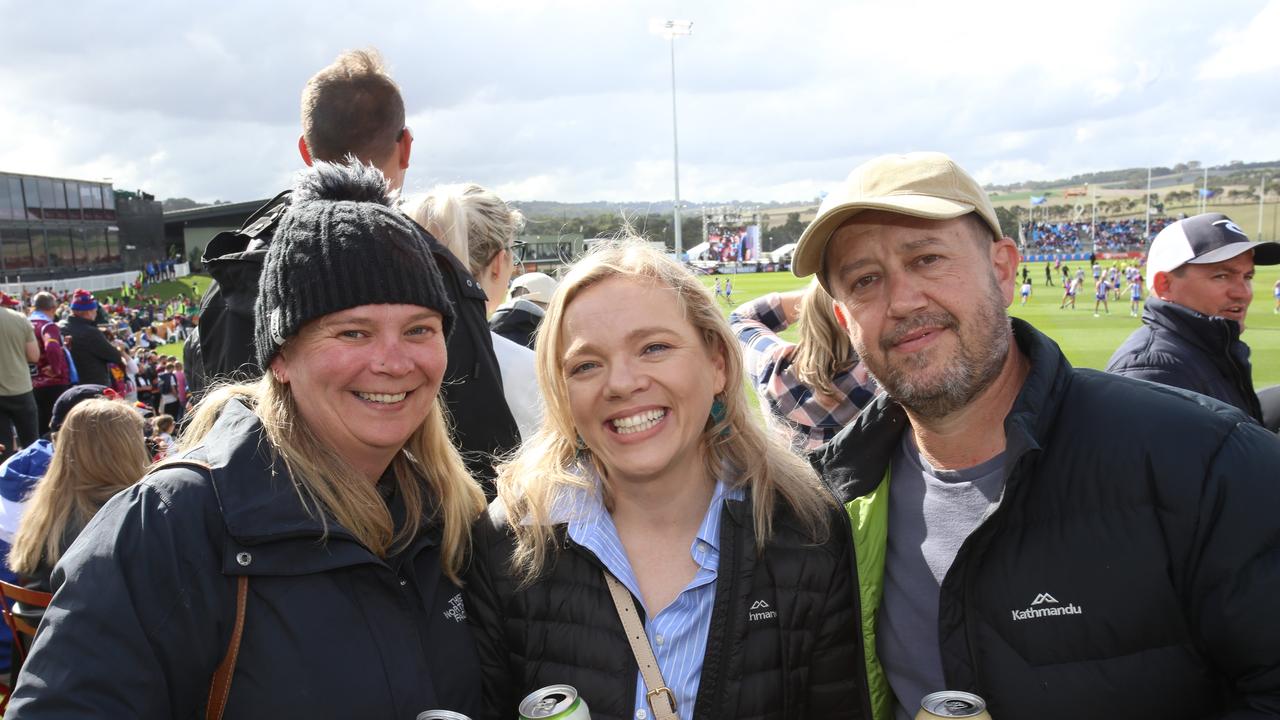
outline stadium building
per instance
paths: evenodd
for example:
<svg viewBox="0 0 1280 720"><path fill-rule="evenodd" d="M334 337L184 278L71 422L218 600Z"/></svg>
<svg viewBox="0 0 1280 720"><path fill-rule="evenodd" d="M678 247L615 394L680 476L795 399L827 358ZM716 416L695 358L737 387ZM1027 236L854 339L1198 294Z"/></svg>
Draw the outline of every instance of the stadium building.
<svg viewBox="0 0 1280 720"><path fill-rule="evenodd" d="M136 271L147 262L167 257L164 238L161 204L148 195L114 190L111 183L0 172L0 273L7 287L17 284L42 285L57 279L109 276Z"/></svg>

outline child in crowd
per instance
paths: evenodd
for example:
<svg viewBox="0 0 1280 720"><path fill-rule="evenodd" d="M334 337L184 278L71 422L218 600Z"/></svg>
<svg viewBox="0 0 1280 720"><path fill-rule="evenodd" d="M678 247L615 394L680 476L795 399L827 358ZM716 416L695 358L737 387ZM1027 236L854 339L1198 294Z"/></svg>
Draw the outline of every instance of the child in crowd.
<svg viewBox="0 0 1280 720"><path fill-rule="evenodd" d="M153 422L157 437L159 441L157 444L159 448L161 457L168 457L175 454L178 446L177 441L173 434L176 426L174 416L163 414L154 418Z"/></svg>

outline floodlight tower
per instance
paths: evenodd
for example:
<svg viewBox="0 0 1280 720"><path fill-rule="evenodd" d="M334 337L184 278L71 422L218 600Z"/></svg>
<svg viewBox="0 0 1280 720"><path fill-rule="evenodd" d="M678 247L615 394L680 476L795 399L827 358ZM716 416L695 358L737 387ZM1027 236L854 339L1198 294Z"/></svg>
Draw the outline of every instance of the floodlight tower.
<svg viewBox="0 0 1280 720"><path fill-rule="evenodd" d="M652 32L666 37L670 40L672 99L673 133L674 182L674 205L673 210L675 254L678 261L683 252L680 206L679 178L678 130L676 96L676 79L674 45L677 36L691 36L692 21L684 20L651 20L650 27Z"/></svg>
<svg viewBox="0 0 1280 720"><path fill-rule="evenodd" d="M1146 217L1144 235L1144 247L1150 240L1151 198L1152 168L1148 166L1146 193Z"/></svg>

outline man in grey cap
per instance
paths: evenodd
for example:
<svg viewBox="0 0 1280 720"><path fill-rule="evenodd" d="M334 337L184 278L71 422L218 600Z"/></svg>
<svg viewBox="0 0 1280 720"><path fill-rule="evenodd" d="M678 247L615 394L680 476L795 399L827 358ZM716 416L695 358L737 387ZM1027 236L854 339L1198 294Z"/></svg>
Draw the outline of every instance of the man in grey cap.
<svg viewBox="0 0 1280 720"><path fill-rule="evenodd" d="M986 192L951 159L934 152L871 159L830 192L796 248L795 274L817 274L857 352L885 392L810 460L848 509L855 543L869 695L864 709L877 720L910 719L925 695L942 690L967 691L984 697L994 718L1235 718L1280 716L1280 627L1275 611L1280 585L1279 485L1274 480L1280 440L1233 409L1192 393L1071 366L1055 343L1023 320L1008 318L1019 261L1016 245L1002 234ZM1119 408L1113 422L1097 423L1098 407Z"/></svg>
<svg viewBox="0 0 1280 720"><path fill-rule="evenodd" d="M1252 284L1255 265L1280 265L1280 245L1271 242L1253 243L1226 214L1206 213L1172 223L1156 236L1148 254L1145 279L1150 294L1144 306L1143 323L1114 353L1107 368L1109 372L1196 391L1237 407L1258 422L1263 422L1262 410L1253 386L1249 348L1240 338L1253 295Z"/></svg>

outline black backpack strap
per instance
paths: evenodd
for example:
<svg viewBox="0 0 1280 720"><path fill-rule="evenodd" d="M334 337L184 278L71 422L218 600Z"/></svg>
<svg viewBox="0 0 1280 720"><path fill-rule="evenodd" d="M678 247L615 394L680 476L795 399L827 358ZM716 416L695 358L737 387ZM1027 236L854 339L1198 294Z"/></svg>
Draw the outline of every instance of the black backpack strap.
<svg viewBox="0 0 1280 720"><path fill-rule="evenodd" d="M280 217L288 206L291 192L287 190L280 193L254 211L239 228L233 231L223 231L214 236L206 246L201 261L205 263L215 262L219 259L245 252L268 241Z"/></svg>

